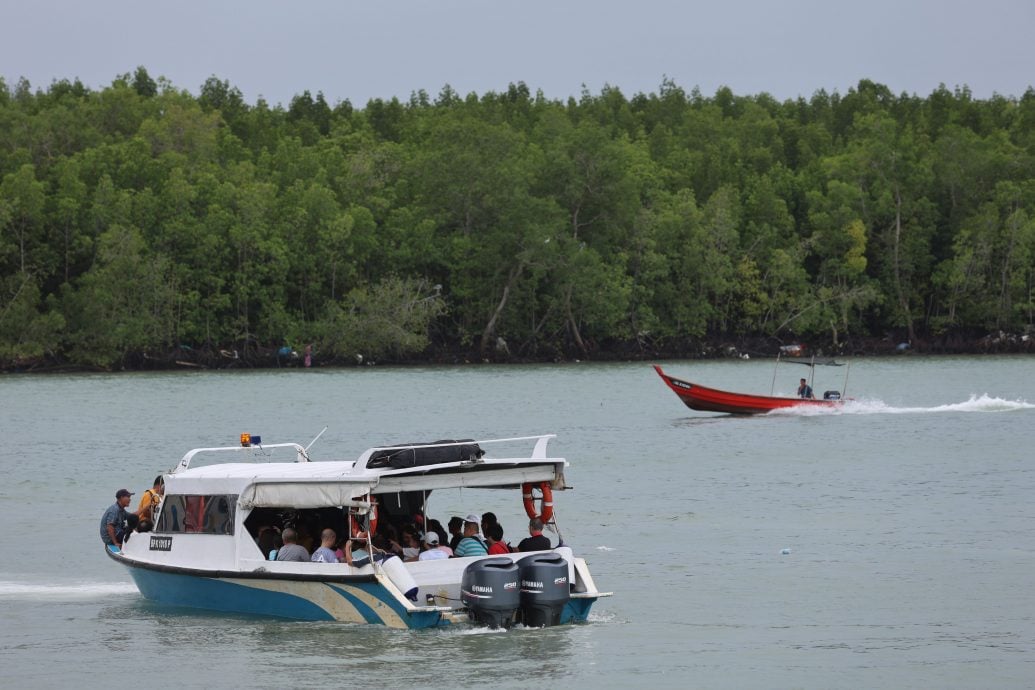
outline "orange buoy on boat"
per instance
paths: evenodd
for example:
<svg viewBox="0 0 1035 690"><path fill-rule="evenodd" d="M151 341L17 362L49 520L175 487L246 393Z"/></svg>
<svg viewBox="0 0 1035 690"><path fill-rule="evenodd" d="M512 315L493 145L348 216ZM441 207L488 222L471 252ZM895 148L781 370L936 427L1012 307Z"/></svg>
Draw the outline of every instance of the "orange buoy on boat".
<svg viewBox="0 0 1035 690"><path fill-rule="evenodd" d="M526 483L522 485L522 495L524 506L526 513L530 519L539 518L544 524L549 522L553 515L553 510L552 489L549 482L542 482L537 485L541 493L541 512L537 514L535 503L535 498L533 494L533 489L538 488L533 483Z"/></svg>

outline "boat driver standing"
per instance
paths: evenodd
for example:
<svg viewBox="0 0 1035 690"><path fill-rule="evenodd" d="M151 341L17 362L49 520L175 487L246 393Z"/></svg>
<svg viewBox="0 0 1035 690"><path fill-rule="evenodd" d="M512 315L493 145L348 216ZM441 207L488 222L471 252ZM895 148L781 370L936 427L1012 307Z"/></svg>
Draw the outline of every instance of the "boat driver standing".
<svg viewBox="0 0 1035 690"><path fill-rule="evenodd" d="M797 393L800 398L809 399L814 399L813 389L809 386L805 378L801 378L799 387Z"/></svg>

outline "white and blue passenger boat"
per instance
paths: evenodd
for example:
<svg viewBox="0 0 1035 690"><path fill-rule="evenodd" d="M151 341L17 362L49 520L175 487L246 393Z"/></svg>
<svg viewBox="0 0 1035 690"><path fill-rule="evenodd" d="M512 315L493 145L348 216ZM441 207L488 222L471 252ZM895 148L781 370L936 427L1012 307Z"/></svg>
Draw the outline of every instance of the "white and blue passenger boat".
<svg viewBox="0 0 1035 690"><path fill-rule="evenodd" d="M423 628L485 618L477 613L479 602L492 609L495 595L520 596L522 603L552 587L561 593L553 623L585 621L595 600L611 594L598 591L585 560L563 544L548 551L406 562L396 556L357 567L344 563L289 562L270 560L263 536L292 524L332 525L368 540L379 522L440 517L430 510L433 494L458 495L465 504L498 509L510 501L524 524L512 523L511 540L526 524L524 514L542 517L559 536L552 507L552 493L564 491L566 460L546 455L551 435L480 441L449 441L371 448L354 461L311 461L308 448L296 443L264 444L244 433L239 446L190 450L165 477L164 495L152 531L133 533L121 550L108 546L108 556L126 567L144 597L163 604L296 619L380 624L396 628ZM505 602L493 616L504 625L522 621L522 607L513 612ZM530 555L554 570L529 571ZM244 462L226 462L233 455L247 456ZM515 458L507 448L525 448Z"/></svg>

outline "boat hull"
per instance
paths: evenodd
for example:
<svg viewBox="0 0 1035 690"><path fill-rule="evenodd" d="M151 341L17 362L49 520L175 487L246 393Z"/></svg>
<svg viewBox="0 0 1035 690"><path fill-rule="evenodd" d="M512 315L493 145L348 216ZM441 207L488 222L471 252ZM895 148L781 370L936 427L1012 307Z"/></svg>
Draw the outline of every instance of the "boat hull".
<svg viewBox="0 0 1035 690"><path fill-rule="evenodd" d="M779 409L795 407L836 407L842 405L844 401L838 400L808 399L766 396L736 393L710 388L669 376L659 366L654 365L655 370L666 384L686 406L694 410L746 415L763 414Z"/></svg>
<svg viewBox="0 0 1035 690"><path fill-rule="evenodd" d="M127 566L137 587L145 598L162 604L218 611L302 620L379 624L394 628L423 628L449 624L440 612L408 611L378 581L351 583L281 579L210 577Z"/></svg>
<svg viewBox="0 0 1035 690"><path fill-rule="evenodd" d="M327 621L380 625L400 629L418 629L445 626L464 618L448 608L408 606L374 577L358 577L346 581L338 580L259 577L252 573L229 574L221 573L204 574L193 570L137 564L119 555L108 552L111 557L126 566L138 589L146 599L165 605L298 620ZM595 598L582 598L569 601L561 615L561 624L586 621Z"/></svg>

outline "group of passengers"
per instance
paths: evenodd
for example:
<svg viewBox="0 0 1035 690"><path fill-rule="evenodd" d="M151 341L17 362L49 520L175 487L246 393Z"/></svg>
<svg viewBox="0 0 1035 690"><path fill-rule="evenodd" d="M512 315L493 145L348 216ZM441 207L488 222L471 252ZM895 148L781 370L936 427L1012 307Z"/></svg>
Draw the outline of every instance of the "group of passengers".
<svg viewBox="0 0 1035 690"><path fill-rule="evenodd" d="M154 480L152 488L145 490L137 510L129 513L128 508L134 494L127 489L120 489L115 493L116 502L105 511L100 521L100 536L105 545L120 549L125 541L129 539L132 532L149 532L153 527L164 492L164 478L159 474Z"/></svg>
<svg viewBox="0 0 1035 690"><path fill-rule="evenodd" d="M280 531L273 527L263 527L258 536L259 547L273 560L306 562L343 563L358 567L393 556L409 562L543 550L550 550L551 544L549 538L543 535L543 521L533 517L529 522L529 535L514 548L504 540L502 527L493 513L488 512L479 517L475 514L469 514L465 517L452 517L448 524L450 539L438 520L428 519L425 530L420 529L424 522L423 516L415 515L413 521L397 526L386 522L369 539L366 531L358 530L353 537L341 539L333 528L325 528L320 531L319 545L311 549L305 544L306 530L288 526ZM316 541L307 541L314 547Z"/></svg>

